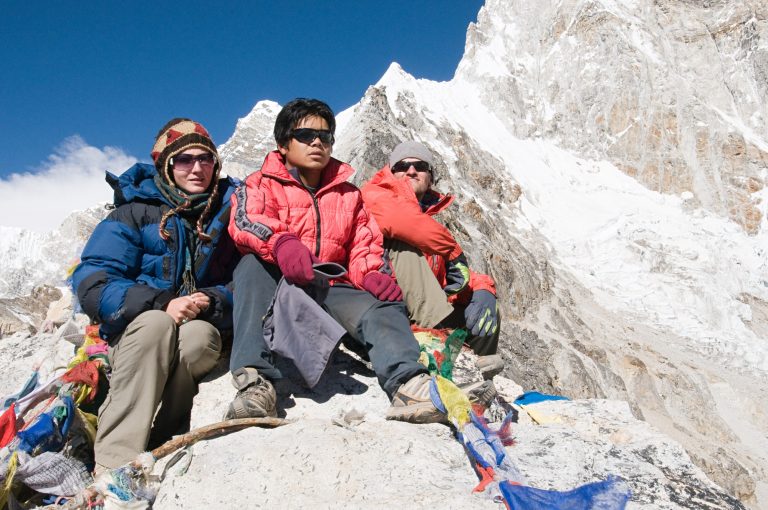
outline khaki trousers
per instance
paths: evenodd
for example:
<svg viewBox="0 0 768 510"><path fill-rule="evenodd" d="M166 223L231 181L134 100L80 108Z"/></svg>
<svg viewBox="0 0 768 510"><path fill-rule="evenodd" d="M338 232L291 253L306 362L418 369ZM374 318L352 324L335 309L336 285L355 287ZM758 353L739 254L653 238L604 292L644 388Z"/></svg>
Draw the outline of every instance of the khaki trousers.
<svg viewBox="0 0 768 510"><path fill-rule="evenodd" d="M95 448L95 460L98 465L108 468L114 468L130 462L147 447L151 429L153 438L166 439L188 423L194 397L198 390L198 382L215 366L221 351L221 338L216 328L202 320L193 320L180 326L164 311L152 310L143 313L130 323L115 345L109 349L109 358L112 368L109 394L100 408Z"/></svg>
<svg viewBox="0 0 768 510"><path fill-rule="evenodd" d="M402 291L410 320L419 326L431 329L440 323L441 327L453 328L466 327L464 315L466 305L453 305L447 301L447 297L422 253L417 249L401 241L390 239L386 239L384 245L388 252L389 258ZM500 329L491 337L475 337L470 334L465 343L477 354L481 356L497 353Z"/></svg>
<svg viewBox="0 0 768 510"><path fill-rule="evenodd" d="M426 328L433 328L453 312L455 308L447 301L447 297L421 251L401 241L393 239L387 239L384 243L389 255L389 259L396 275L398 284L403 292L403 299L407 307L410 320L420 326Z"/></svg>

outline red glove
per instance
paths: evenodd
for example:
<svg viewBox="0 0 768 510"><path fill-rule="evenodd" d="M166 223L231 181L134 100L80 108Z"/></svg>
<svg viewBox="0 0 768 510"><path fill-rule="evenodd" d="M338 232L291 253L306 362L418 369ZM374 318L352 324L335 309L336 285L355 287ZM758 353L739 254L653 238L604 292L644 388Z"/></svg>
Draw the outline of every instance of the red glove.
<svg viewBox="0 0 768 510"><path fill-rule="evenodd" d="M403 297L401 289L392 277L379 272L370 272L364 276L362 284L363 288L381 301L402 301Z"/></svg>
<svg viewBox="0 0 768 510"><path fill-rule="evenodd" d="M312 264L313 260L313 256L309 249L293 234L283 234L275 243L273 250L273 254L283 275L288 282L299 286L303 286L308 284L314 280L314 273Z"/></svg>

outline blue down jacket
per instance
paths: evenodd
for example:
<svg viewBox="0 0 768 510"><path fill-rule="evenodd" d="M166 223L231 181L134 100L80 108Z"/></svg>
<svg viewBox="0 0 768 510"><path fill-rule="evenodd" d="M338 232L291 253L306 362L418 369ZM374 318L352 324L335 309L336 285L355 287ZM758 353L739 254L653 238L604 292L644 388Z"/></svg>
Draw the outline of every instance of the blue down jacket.
<svg viewBox="0 0 768 510"><path fill-rule="evenodd" d="M171 235L167 242L159 236L159 224L162 217L171 207L153 182L156 171L153 165L138 163L118 177L108 172L105 180L115 189L114 201L115 209L96 228L82 252L81 259L72 276L72 286L85 313L100 326L100 337L112 342L137 316L145 311L164 308L169 301L180 294L190 238L194 234L195 245L194 268L197 290L210 296L211 306L197 318L211 323L220 330L232 329L232 273L240 257L228 233L227 227L230 213L230 196L240 182L229 177L218 180L220 204L205 230L213 238L211 243L203 244L182 219L174 214L165 225Z"/></svg>

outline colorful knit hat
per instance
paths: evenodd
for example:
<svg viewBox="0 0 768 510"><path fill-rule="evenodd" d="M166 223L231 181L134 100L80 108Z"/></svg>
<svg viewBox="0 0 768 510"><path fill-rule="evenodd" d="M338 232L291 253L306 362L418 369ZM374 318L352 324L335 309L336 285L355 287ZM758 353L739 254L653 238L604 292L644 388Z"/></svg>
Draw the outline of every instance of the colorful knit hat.
<svg viewBox="0 0 768 510"><path fill-rule="evenodd" d="M217 149L208 132L201 124L186 118L175 118L165 124L158 133L151 154L157 170L162 179L166 182L175 186L172 174L169 170L168 165L170 158L192 147L199 147L209 151L217 157L212 182L213 186L218 180L220 165Z"/></svg>
<svg viewBox="0 0 768 510"><path fill-rule="evenodd" d="M221 165L216 147L206 129L200 124L190 119L184 118L174 118L163 126L158 133L151 153L158 175L156 179L162 180L158 184L159 191L175 206L163 215L159 227L160 236L165 240L169 240L170 234L166 229L166 224L171 216L185 212L194 211L198 208L198 201L204 201L202 213L197 216L196 227L198 238L207 243L212 239L205 232L205 225L211 213L212 208L218 199L218 184ZM209 191L204 194L190 195L185 191L177 187L172 174L169 170L169 162L171 158L193 147L197 147L210 151L216 158L214 169Z"/></svg>

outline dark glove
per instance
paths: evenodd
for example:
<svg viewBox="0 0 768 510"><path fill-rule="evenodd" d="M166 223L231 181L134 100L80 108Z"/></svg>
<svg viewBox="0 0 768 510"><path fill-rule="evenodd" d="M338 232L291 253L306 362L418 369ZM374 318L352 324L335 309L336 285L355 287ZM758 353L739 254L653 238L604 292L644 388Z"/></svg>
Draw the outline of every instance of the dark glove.
<svg viewBox="0 0 768 510"><path fill-rule="evenodd" d="M498 331L498 310L496 297L490 292L486 290L479 290L474 292L469 304L465 310L465 319L467 328L474 337L491 337Z"/></svg>
<svg viewBox="0 0 768 510"><path fill-rule="evenodd" d="M461 292L468 284L470 280L470 274L466 257L463 253L447 263L446 270L446 277L447 283L444 289L445 293L450 296Z"/></svg>
<svg viewBox="0 0 768 510"><path fill-rule="evenodd" d="M391 276L378 272L370 272L364 276L362 284L363 288L381 301L401 301L403 297L401 289Z"/></svg>
<svg viewBox="0 0 768 510"><path fill-rule="evenodd" d="M312 267L314 257L308 248L293 234L283 234L275 243L273 250L273 254L283 275L288 282L299 286L303 286L308 284L313 281L314 277L313 266Z"/></svg>

